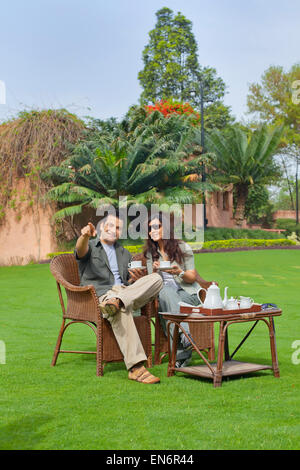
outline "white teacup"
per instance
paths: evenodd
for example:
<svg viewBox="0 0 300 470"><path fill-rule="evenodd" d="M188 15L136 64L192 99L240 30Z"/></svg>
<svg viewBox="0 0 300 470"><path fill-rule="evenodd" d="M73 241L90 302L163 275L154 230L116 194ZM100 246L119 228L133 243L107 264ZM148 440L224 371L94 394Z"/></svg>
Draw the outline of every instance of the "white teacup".
<svg viewBox="0 0 300 470"><path fill-rule="evenodd" d="M249 308L253 305L254 301L252 298L248 297L240 296L240 308L243 309Z"/></svg>
<svg viewBox="0 0 300 470"><path fill-rule="evenodd" d="M169 268L171 267L171 263L170 261L166 261L162 260L164 261L160 261L160 268L166 269L164 268Z"/></svg>
<svg viewBox="0 0 300 470"><path fill-rule="evenodd" d="M142 268L142 261L138 260L134 261L131 261L128 266L130 270L131 269L135 269Z"/></svg>

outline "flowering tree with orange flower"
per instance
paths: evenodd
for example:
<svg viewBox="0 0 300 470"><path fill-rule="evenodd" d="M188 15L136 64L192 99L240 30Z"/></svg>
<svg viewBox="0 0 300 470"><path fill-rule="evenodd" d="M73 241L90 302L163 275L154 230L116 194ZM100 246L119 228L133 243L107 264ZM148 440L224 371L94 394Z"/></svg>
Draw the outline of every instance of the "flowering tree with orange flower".
<svg viewBox="0 0 300 470"><path fill-rule="evenodd" d="M200 114L195 111L192 106L188 103L183 103L171 100L161 100L152 105L148 105L145 107L148 112L158 111L160 112L166 117L169 115L174 113L182 115L184 114L187 115L195 114L198 118L200 118Z"/></svg>
<svg viewBox="0 0 300 470"><path fill-rule="evenodd" d="M145 108L148 115L156 111L160 112L164 117L168 117L175 114L188 116L192 116L193 118L191 122L194 124L200 123L200 114L194 110L194 108L187 102L183 103L169 99L170 100L162 100L158 101L153 105L146 105Z"/></svg>

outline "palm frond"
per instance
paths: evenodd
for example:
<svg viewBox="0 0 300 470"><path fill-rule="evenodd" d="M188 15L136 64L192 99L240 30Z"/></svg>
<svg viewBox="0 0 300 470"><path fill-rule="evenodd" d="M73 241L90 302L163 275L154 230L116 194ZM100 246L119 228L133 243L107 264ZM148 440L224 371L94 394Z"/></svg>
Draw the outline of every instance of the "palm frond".
<svg viewBox="0 0 300 470"><path fill-rule="evenodd" d="M74 205L66 207L58 211L53 215L53 219L56 220L62 220L67 217L76 215L81 213L82 211L82 209L85 204L85 203L82 204Z"/></svg>

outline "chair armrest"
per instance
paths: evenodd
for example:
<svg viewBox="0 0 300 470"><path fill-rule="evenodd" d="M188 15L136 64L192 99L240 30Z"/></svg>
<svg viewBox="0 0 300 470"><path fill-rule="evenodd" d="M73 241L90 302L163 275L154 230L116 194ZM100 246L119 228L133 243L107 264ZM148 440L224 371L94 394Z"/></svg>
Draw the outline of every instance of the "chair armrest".
<svg viewBox="0 0 300 470"><path fill-rule="evenodd" d="M196 277L196 282L202 287L206 289L208 288L211 283L208 281L207 281L200 277L199 273L197 271L196 274L197 272Z"/></svg>
<svg viewBox="0 0 300 470"><path fill-rule="evenodd" d="M64 287L73 292L85 292L90 291L96 293L95 289L93 285L81 286L74 286L71 284L67 283Z"/></svg>
<svg viewBox="0 0 300 470"><path fill-rule="evenodd" d="M201 277L197 271L196 272L196 282L202 287L206 289L213 283L211 282L216 282L214 283L219 284L215 281L207 281L202 278Z"/></svg>
<svg viewBox="0 0 300 470"><path fill-rule="evenodd" d="M94 290L96 294L95 288L93 285L79 286L74 285L70 283L64 279L57 276L56 277L57 282L67 289L73 292L83 292L92 291Z"/></svg>
<svg viewBox="0 0 300 470"><path fill-rule="evenodd" d="M75 286L66 281L65 281L60 284L65 288L68 300L67 305L65 317L70 318L96 322L101 320L102 314L99 305L98 297L95 289L93 285L83 286ZM58 282L57 280L59 288L60 288L59 280Z"/></svg>
<svg viewBox="0 0 300 470"><path fill-rule="evenodd" d="M201 287L205 289L209 289L208 288L212 283L212 281L207 281L202 278L201 277L197 271L196 272L196 281L200 286ZM203 289L200 293L200 298L201 302L205 302L204 301L206 297L206 293Z"/></svg>
<svg viewBox="0 0 300 470"><path fill-rule="evenodd" d="M154 313L155 311L155 300L151 300L153 301L150 301L141 308L141 315L146 316L149 322L151 321L151 317L155 315Z"/></svg>

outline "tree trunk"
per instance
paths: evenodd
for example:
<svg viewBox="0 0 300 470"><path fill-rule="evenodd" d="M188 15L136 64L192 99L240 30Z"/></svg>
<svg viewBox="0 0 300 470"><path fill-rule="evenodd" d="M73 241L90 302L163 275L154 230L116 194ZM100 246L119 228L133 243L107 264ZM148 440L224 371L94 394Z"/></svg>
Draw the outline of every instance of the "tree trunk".
<svg viewBox="0 0 300 470"><path fill-rule="evenodd" d="M242 184L236 184L235 187L236 201L236 205L234 217L235 222L238 227L241 227L245 218L245 206L248 195L248 189L249 191L248 185Z"/></svg>
<svg viewBox="0 0 300 470"><path fill-rule="evenodd" d="M291 202L292 210L295 210L294 201L293 197L292 192L291 186L287 169L285 162L283 157L281 158L284 169L286 176L286 178L288 186L289 193Z"/></svg>

